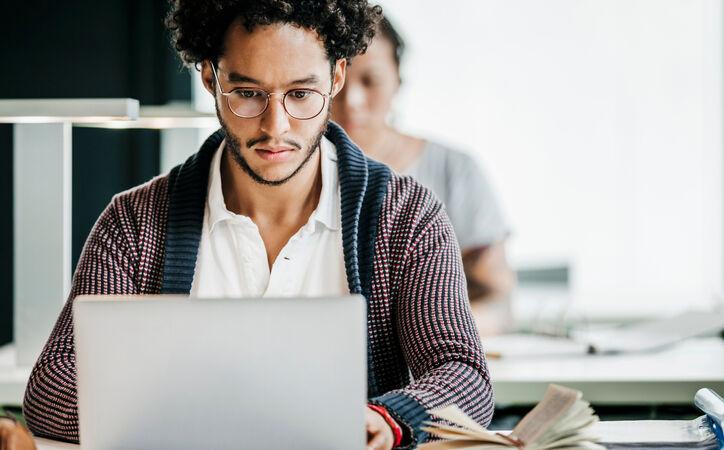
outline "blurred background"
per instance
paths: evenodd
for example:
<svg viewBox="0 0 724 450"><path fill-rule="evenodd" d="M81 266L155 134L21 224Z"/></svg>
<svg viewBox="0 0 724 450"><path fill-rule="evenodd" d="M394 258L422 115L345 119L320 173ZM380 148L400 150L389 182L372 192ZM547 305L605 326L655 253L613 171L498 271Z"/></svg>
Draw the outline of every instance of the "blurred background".
<svg viewBox="0 0 724 450"><path fill-rule="evenodd" d="M410 133L430 134L467 150L482 162L498 193L513 231L507 248L514 267L521 271L521 286L537 279L566 280L572 294L572 311L589 316L643 316L673 313L687 307L709 307L722 290L722 1L716 0L513 0L453 1L444 3L421 0L389 0L381 3L409 43L409 53L402 66L403 85L393 120Z"/></svg>

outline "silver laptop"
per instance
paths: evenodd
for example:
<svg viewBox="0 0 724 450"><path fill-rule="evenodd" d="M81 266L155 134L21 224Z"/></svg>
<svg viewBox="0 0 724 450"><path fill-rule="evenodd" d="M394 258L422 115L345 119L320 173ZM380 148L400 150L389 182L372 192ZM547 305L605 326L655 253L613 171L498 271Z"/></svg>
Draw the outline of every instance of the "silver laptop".
<svg viewBox="0 0 724 450"><path fill-rule="evenodd" d="M364 299L359 296L320 299L192 299L172 296L121 297L86 296L75 299L74 322L81 448L98 450L115 449L361 449L365 448L364 410L366 403L366 316Z"/></svg>

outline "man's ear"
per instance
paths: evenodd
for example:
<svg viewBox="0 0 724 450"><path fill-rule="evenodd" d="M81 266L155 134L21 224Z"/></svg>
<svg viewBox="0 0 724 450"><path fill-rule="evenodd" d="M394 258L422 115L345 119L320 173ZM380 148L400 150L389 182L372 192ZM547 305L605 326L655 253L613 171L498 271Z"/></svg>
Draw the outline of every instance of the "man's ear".
<svg viewBox="0 0 724 450"><path fill-rule="evenodd" d="M204 60L201 66L200 75L204 86L207 91L214 97L216 92L215 85L215 81L212 70L211 66L211 62L208 60Z"/></svg>
<svg viewBox="0 0 724 450"><path fill-rule="evenodd" d="M336 60L335 66L334 77L331 96L334 97L341 91L344 85L346 76L347 59L343 59Z"/></svg>

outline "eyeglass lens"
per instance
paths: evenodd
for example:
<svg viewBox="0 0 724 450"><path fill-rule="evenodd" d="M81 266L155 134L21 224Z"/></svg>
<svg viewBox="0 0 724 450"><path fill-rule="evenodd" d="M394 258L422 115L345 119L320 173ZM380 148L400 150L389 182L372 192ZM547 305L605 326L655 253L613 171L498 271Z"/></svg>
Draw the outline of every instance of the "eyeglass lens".
<svg viewBox="0 0 724 450"><path fill-rule="evenodd" d="M324 95L313 90L303 89L297 89L286 92L283 99L283 105L288 114L294 118L301 119L309 119L315 117L322 111L325 101ZM227 98L230 109L236 114L240 116L249 118L258 116L266 110L269 100L269 94L265 91L257 89L237 89L232 91Z"/></svg>

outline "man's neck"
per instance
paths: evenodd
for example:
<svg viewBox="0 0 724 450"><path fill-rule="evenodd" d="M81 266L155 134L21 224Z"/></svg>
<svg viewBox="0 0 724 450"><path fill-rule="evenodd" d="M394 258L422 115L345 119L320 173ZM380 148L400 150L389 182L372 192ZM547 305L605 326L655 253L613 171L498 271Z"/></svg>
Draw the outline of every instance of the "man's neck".
<svg viewBox="0 0 724 450"><path fill-rule="evenodd" d="M251 178L231 157L227 152L222 153L221 170L222 188L226 207L232 212L250 217L259 226L266 224L276 224L290 226L306 223L318 204L322 186L320 156L321 150L317 149L303 168L293 177L285 183L277 186L261 184Z"/></svg>

